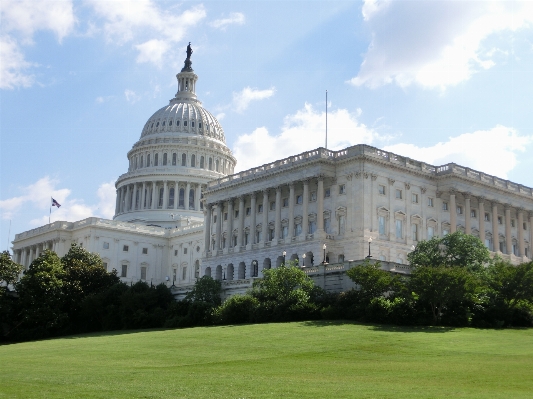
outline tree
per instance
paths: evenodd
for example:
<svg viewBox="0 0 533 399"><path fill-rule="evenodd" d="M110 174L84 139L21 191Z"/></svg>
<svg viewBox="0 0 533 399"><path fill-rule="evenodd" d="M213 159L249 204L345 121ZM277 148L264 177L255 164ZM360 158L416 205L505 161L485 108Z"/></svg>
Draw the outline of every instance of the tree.
<svg viewBox="0 0 533 399"><path fill-rule="evenodd" d="M215 280L209 276L204 276L197 280L192 290L186 294L186 300L192 303L196 302L200 302L208 304L212 307L215 307L221 304L221 285L220 281Z"/></svg>
<svg viewBox="0 0 533 399"><path fill-rule="evenodd" d="M483 266L491 261L489 251L477 237L458 231L440 238L434 236L431 240L419 242L415 250L408 254L408 260L411 266L417 267L422 266L427 266L438 267L442 266L449 267L459 267L474 271L482 270Z"/></svg>
<svg viewBox="0 0 533 399"><path fill-rule="evenodd" d="M433 316L433 320L435 325L439 324L444 310L451 303L460 301L471 300L478 286L477 280L473 274L464 268L440 266L432 267L426 267L417 267L411 274L408 282L408 286L417 297L422 301L430 304Z"/></svg>
<svg viewBox="0 0 533 399"><path fill-rule="evenodd" d="M515 308L522 300L533 304L533 262L523 263L516 266L502 260L498 260L487 269L487 283L492 293L497 299L502 301L511 308Z"/></svg>
<svg viewBox="0 0 533 399"><path fill-rule="evenodd" d="M372 263L368 260L365 260L364 264L355 267L347 271L346 275L359 286L359 295L361 299L369 301L373 298L378 297L391 290L396 279L388 271L382 270L379 262Z"/></svg>
<svg viewBox="0 0 533 399"><path fill-rule="evenodd" d="M6 288L17 281L19 275L23 268L23 266L13 261L9 252L4 250L0 255L0 283L4 283ZM0 295L4 287L0 287Z"/></svg>

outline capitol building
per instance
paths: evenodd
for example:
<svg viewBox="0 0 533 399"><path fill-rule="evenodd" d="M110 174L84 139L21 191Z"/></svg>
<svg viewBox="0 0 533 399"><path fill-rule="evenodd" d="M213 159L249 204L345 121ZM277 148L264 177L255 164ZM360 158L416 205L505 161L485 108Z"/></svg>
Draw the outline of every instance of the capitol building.
<svg viewBox="0 0 533 399"><path fill-rule="evenodd" d="M357 145L338 151L319 148L234 174L237 161L226 144L224 131L218 120L202 106L196 95L197 76L193 70L189 52L183 69L177 74L178 90L174 98L150 117L142 129L140 137L127 154L129 168L116 180L116 206L113 220L92 217L75 222L58 221L16 235L12 249L14 260L26 267L47 248L63 257L73 242L99 254L108 270L116 269L123 282L147 281L154 284L165 283L181 298L198 278L207 275L222 281L226 295L245 291L264 269L279 267L285 260L296 260L316 282L326 289L339 290L349 287L342 272L369 255L382 262L383 268L397 272L408 272L407 255L419 241L459 231L479 237L491 252L516 264L533 258L533 189L452 163L440 166L431 165L365 145Z"/></svg>

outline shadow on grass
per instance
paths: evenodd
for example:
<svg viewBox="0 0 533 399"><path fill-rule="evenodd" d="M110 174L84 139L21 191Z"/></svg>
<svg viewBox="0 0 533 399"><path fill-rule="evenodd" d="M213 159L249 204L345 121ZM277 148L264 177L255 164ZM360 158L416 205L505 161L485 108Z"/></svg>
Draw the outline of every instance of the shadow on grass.
<svg viewBox="0 0 533 399"><path fill-rule="evenodd" d="M319 320L317 321L306 321L301 324L307 327L322 327L348 325L356 325L369 327L369 330L390 332L407 333L418 333L422 332L427 333L444 333L454 331L456 327L436 326L401 326L395 325L375 324L358 322L347 320Z"/></svg>

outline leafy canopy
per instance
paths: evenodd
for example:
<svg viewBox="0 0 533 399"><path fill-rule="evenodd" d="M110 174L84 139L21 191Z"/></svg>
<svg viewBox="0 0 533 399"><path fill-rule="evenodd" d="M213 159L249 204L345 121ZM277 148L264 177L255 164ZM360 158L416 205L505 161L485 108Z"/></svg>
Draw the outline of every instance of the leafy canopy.
<svg viewBox="0 0 533 399"><path fill-rule="evenodd" d="M13 283L17 281L19 275L23 268L23 266L13 261L9 252L4 250L0 255L0 283L4 283L6 286Z"/></svg>

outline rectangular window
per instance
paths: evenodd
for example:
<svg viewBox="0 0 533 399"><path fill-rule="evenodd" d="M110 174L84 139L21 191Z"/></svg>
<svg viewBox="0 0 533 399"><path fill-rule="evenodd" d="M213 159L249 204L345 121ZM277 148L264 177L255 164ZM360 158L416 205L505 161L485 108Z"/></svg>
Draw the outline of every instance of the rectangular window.
<svg viewBox="0 0 533 399"><path fill-rule="evenodd" d="M484 221L490 221L490 217L489 213L485 213L484 217Z"/></svg>
<svg viewBox="0 0 533 399"><path fill-rule="evenodd" d="M442 205L442 210L447 211L448 209L448 204L447 202L443 202Z"/></svg>
<svg viewBox="0 0 533 399"><path fill-rule="evenodd" d="M224 219L222 220L227 221L228 217L228 213L226 211L224 214Z"/></svg>
<svg viewBox="0 0 533 399"><path fill-rule="evenodd" d="M398 189L396 189L395 194L395 198L398 199L402 199L402 190Z"/></svg>
<svg viewBox="0 0 533 399"><path fill-rule="evenodd" d="M396 227L396 238L398 239L402 239L403 237L403 221L401 220L397 220L395 221Z"/></svg>
<svg viewBox="0 0 533 399"><path fill-rule="evenodd" d="M235 212L234 218L238 218L239 216L239 212L237 209Z"/></svg>
<svg viewBox="0 0 533 399"><path fill-rule="evenodd" d="M259 204L258 207L258 213L262 213L263 211L263 204Z"/></svg>
<svg viewBox="0 0 533 399"><path fill-rule="evenodd" d="M294 235L297 236L301 235L302 229L302 225L300 224L296 224L295 226Z"/></svg>
<svg viewBox="0 0 533 399"><path fill-rule="evenodd" d="M385 195L386 192L385 187L384 185L379 185L378 188L378 194L383 195Z"/></svg>
<svg viewBox="0 0 533 399"><path fill-rule="evenodd" d="M103 249L109 249L109 242L104 242L103 245Z"/></svg>
<svg viewBox="0 0 533 399"><path fill-rule="evenodd" d="M329 218L324 218L324 230L326 234L329 234L330 232L330 218L328 217Z"/></svg>
<svg viewBox="0 0 533 399"><path fill-rule="evenodd" d="M471 216L472 218L476 218L477 217L477 213L476 210L471 210Z"/></svg>
<svg viewBox="0 0 533 399"><path fill-rule="evenodd" d="M432 207L434 206L433 203L433 198L428 198L428 207Z"/></svg>
<svg viewBox="0 0 533 399"><path fill-rule="evenodd" d="M282 229L282 238L285 239L288 235L288 226L283 226Z"/></svg>
<svg viewBox="0 0 533 399"><path fill-rule="evenodd" d="M463 208L461 206L457 206L456 208L457 214L462 215L463 213Z"/></svg>
<svg viewBox="0 0 533 399"><path fill-rule="evenodd" d="M288 207L289 205L289 199L287 198L283 198L282 201L282 206L284 207Z"/></svg>
<svg viewBox="0 0 533 399"><path fill-rule="evenodd" d="M486 238L485 241L485 247L489 249L492 247L491 241L490 238Z"/></svg>
<svg viewBox="0 0 533 399"><path fill-rule="evenodd" d="M511 219L511 227L513 227L514 229L515 225L515 220L513 219Z"/></svg>
<svg viewBox="0 0 533 399"><path fill-rule="evenodd" d="M142 250L142 254L148 254L148 248L143 248Z"/></svg>
<svg viewBox="0 0 533 399"><path fill-rule="evenodd" d="M250 216L251 212L251 208L249 207L247 207L246 210L246 216Z"/></svg>
<svg viewBox="0 0 533 399"><path fill-rule="evenodd" d="M270 229L269 232L269 241L270 241L274 240L275 232L275 230L274 229Z"/></svg>
<svg viewBox="0 0 533 399"><path fill-rule="evenodd" d="M130 251L129 250L129 246L128 245L124 245L123 247L123 251L126 252Z"/></svg>
<svg viewBox="0 0 533 399"><path fill-rule="evenodd" d="M123 264L121 270L121 276L122 278L126 278L127 276L127 265L125 264Z"/></svg>
<svg viewBox="0 0 533 399"><path fill-rule="evenodd" d="M417 241L418 241L418 226L417 224L413 224L411 225L412 233L412 240Z"/></svg>
<svg viewBox="0 0 533 399"><path fill-rule="evenodd" d="M524 221L523 226L523 230L527 230L527 225Z"/></svg>
<svg viewBox="0 0 533 399"><path fill-rule="evenodd" d="M433 238L434 234L434 227L431 227L431 226L427 228L427 239L429 240Z"/></svg>
<svg viewBox="0 0 533 399"><path fill-rule="evenodd" d="M274 210L276 209L276 205L275 201L271 201L270 204L270 210Z"/></svg>
<svg viewBox="0 0 533 399"><path fill-rule="evenodd" d="M249 232L245 232L245 240L244 244L245 246L249 244L249 236L250 236Z"/></svg>
<svg viewBox="0 0 533 399"><path fill-rule="evenodd" d="M182 280L185 280L187 275L187 267L183 267L182 272Z"/></svg>
<svg viewBox="0 0 533 399"><path fill-rule="evenodd" d="M185 254L187 254L187 250L189 249L185 248L183 250L184 255Z"/></svg>
<svg viewBox="0 0 533 399"><path fill-rule="evenodd" d="M499 251L503 253L504 253L504 242L499 242Z"/></svg>
<svg viewBox="0 0 533 399"><path fill-rule="evenodd" d="M107 262L103 262L103 267L107 272L108 266Z"/></svg>
<svg viewBox="0 0 533 399"><path fill-rule="evenodd" d="M339 186L339 194L345 194L345 190L346 190L345 184L343 184Z"/></svg>
<svg viewBox="0 0 533 399"><path fill-rule="evenodd" d="M314 233L316 230L316 221L309 221L309 223L308 230L309 234L314 234Z"/></svg>
<svg viewBox="0 0 533 399"><path fill-rule="evenodd" d="M412 196L412 202L414 203L418 203L418 194L413 193Z"/></svg>
<svg viewBox="0 0 533 399"><path fill-rule="evenodd" d="M174 250L174 256L177 256L178 254L178 250Z"/></svg>
<svg viewBox="0 0 533 399"><path fill-rule="evenodd" d="M378 218L379 234L381 235L385 235L385 217L383 216L379 216Z"/></svg>
<svg viewBox="0 0 533 399"><path fill-rule="evenodd" d="M328 189L325 189L324 196L324 197L328 198L326 197L330 197L331 193L330 188L326 188Z"/></svg>
<svg viewBox="0 0 533 399"><path fill-rule="evenodd" d="M498 224L502 225L503 223L503 218L500 216L498 216L498 220L497 218Z"/></svg>
<svg viewBox="0 0 533 399"><path fill-rule="evenodd" d="M146 280L146 274L147 268L145 267L141 267L141 280Z"/></svg>
<svg viewBox="0 0 533 399"><path fill-rule="evenodd" d="M213 223L215 224L217 221L217 215L214 215L213 218Z"/></svg>
<svg viewBox="0 0 533 399"><path fill-rule="evenodd" d="M303 196L301 195L297 195L296 198L296 204L302 204L303 202Z"/></svg>
<svg viewBox="0 0 533 399"><path fill-rule="evenodd" d="M310 194L310 201L312 202L316 201L317 197L317 193L316 191L312 191Z"/></svg>

